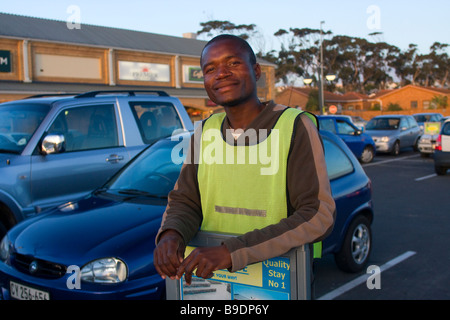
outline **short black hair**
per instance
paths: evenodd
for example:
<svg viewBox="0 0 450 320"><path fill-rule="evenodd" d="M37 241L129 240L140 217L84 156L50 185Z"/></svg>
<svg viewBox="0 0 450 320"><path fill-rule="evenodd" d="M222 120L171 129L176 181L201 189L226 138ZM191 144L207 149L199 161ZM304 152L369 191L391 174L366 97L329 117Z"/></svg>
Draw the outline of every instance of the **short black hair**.
<svg viewBox="0 0 450 320"><path fill-rule="evenodd" d="M203 54L206 48L212 44L219 41L224 40L232 40L237 42L241 48L248 52L250 63L253 65L257 63L256 58L256 56L253 50L247 41L240 37L234 35L228 34L222 34L213 38L209 41L207 43L203 49L201 53L200 61L202 60Z"/></svg>

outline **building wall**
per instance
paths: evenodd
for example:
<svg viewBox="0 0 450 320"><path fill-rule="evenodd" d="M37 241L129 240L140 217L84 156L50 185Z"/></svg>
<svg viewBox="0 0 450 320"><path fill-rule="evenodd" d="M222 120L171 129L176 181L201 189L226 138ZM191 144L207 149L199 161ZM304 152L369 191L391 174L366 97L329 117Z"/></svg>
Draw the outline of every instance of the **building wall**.
<svg viewBox="0 0 450 320"><path fill-rule="evenodd" d="M56 83L93 84L108 85L110 89L114 91L114 86L135 86L144 89L152 88L199 89L203 89L203 77L200 67L200 57L100 47L85 45L78 45L37 40L14 39L0 38L0 51L9 54L10 72L0 72L0 102L18 99L31 95L24 92L5 92L1 90L1 81L11 81L21 83ZM207 97L206 92L200 90L198 96L187 97L182 95L178 97L187 108L199 111L201 118L207 117L218 108ZM273 65L261 65L263 75L258 82L258 96L263 100L269 100L274 99L275 80L275 70ZM0 64L5 60L0 58Z"/></svg>
<svg viewBox="0 0 450 320"><path fill-rule="evenodd" d="M447 96L450 104L450 93L443 93L436 91L428 89L415 86L406 86L402 88L395 90L390 93L383 96L379 97L382 103L382 107L383 111L386 111L390 103L397 104L405 111L410 110L414 112L420 112L430 110L434 108L431 102L434 97L441 95ZM374 102L378 104L378 101Z"/></svg>

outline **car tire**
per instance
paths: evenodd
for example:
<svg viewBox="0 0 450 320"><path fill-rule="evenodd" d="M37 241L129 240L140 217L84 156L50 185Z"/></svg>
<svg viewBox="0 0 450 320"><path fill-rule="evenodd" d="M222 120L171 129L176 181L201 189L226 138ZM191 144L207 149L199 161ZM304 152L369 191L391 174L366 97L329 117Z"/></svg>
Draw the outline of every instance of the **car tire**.
<svg viewBox="0 0 450 320"><path fill-rule="evenodd" d="M394 144L391 152L392 155L397 156L400 154L400 143L397 139Z"/></svg>
<svg viewBox="0 0 450 320"><path fill-rule="evenodd" d="M447 169L446 167L439 166L435 166L435 171L437 175L446 175Z"/></svg>
<svg viewBox="0 0 450 320"><path fill-rule="evenodd" d="M7 229L3 223L1 221L0 224L0 242L6 234L7 233Z"/></svg>
<svg viewBox="0 0 450 320"><path fill-rule="evenodd" d="M358 215L351 223L345 236L343 244L339 252L335 254L335 262L340 269L346 272L356 273L362 271L368 262L372 247L372 233L369 220L364 216Z"/></svg>
<svg viewBox="0 0 450 320"><path fill-rule="evenodd" d="M361 155L360 160L363 163L370 163L373 159L375 155L375 153L374 149L370 146L366 146L363 151Z"/></svg>

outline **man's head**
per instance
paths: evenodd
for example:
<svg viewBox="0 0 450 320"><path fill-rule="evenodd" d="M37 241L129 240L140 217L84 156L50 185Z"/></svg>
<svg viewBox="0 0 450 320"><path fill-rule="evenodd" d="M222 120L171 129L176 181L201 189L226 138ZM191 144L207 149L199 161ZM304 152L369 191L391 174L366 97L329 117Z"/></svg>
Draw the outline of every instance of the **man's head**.
<svg viewBox="0 0 450 320"><path fill-rule="evenodd" d="M204 77L205 88L211 100L220 105L227 107L243 104L253 99L257 100L256 83L262 73L253 51L247 42L241 38L230 35L221 35L214 38L207 43L202 51L201 60L201 65Z"/></svg>

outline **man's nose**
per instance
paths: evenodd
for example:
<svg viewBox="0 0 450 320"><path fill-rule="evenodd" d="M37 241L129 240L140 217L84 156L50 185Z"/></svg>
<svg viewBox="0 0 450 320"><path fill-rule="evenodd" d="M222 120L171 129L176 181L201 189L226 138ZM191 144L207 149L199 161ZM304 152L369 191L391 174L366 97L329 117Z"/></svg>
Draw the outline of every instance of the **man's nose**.
<svg viewBox="0 0 450 320"><path fill-rule="evenodd" d="M232 74L227 65L223 64L222 66L222 64L217 67L217 69L216 78L218 79L227 77Z"/></svg>

